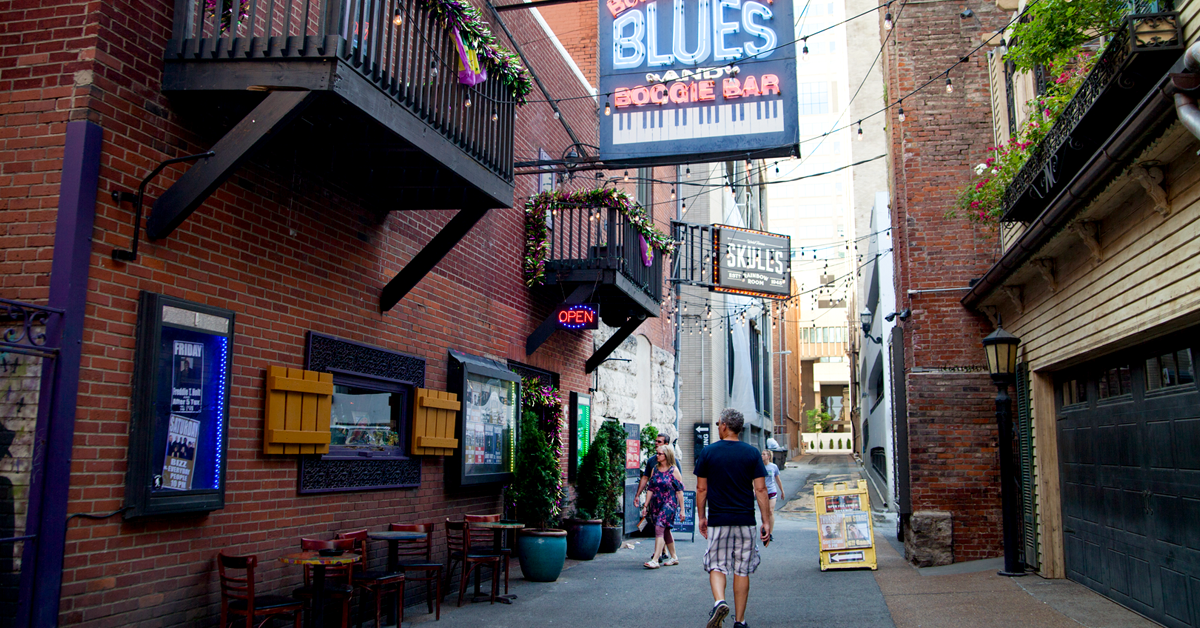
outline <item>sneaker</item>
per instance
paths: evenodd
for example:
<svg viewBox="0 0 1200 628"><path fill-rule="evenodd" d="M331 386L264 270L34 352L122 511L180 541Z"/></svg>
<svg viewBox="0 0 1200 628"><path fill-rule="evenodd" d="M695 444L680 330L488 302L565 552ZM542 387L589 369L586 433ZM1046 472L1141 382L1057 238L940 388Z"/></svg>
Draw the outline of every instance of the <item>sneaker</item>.
<svg viewBox="0 0 1200 628"><path fill-rule="evenodd" d="M644 563L644 567L650 569L657 569L660 567L660 563L656 560L652 560Z"/></svg>
<svg viewBox="0 0 1200 628"><path fill-rule="evenodd" d="M661 562L661 566L671 566L678 565L679 561L677 557L668 557L667 559Z"/></svg>
<svg viewBox="0 0 1200 628"><path fill-rule="evenodd" d="M727 603L722 600L715 605L710 612L710 616L705 628L721 628L724 619L728 614L730 609Z"/></svg>
<svg viewBox="0 0 1200 628"><path fill-rule="evenodd" d="M744 622L736 622L736 620L732 628L748 628L747 624Z"/></svg>

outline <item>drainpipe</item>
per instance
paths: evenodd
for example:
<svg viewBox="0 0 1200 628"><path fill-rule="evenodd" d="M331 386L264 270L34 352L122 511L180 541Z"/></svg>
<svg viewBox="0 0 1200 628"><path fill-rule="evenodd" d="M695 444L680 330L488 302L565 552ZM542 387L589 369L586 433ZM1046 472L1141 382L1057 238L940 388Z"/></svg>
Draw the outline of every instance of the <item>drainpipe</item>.
<svg viewBox="0 0 1200 628"><path fill-rule="evenodd" d="M682 322L680 306L681 300L681 284L673 281L674 303L674 312L673 316L674 322L674 402L676 437L677 440L682 437L680 430L680 392L681 370L680 364L681 344L681 326ZM676 197L675 217L676 221L682 221L682 212L683 192L681 185L679 166L676 167L674 188L677 192Z"/></svg>
<svg viewBox="0 0 1200 628"><path fill-rule="evenodd" d="M1200 138L1200 110L1197 106L1196 99L1191 95L1180 92L1174 94L1175 109L1181 122L1193 136ZM1184 58L1184 68L1187 73L1200 73L1200 41L1191 45L1186 52Z"/></svg>

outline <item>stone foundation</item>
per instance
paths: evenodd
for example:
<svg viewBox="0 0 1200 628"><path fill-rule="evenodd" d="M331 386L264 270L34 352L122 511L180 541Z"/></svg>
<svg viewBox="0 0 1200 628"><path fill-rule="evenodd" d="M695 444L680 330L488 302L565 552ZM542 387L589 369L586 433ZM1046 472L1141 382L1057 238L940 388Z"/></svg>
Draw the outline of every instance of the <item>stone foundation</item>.
<svg viewBox="0 0 1200 628"><path fill-rule="evenodd" d="M904 530L905 559L919 568L953 564L954 560L953 541L953 525L951 513L943 511L916 511L910 516Z"/></svg>

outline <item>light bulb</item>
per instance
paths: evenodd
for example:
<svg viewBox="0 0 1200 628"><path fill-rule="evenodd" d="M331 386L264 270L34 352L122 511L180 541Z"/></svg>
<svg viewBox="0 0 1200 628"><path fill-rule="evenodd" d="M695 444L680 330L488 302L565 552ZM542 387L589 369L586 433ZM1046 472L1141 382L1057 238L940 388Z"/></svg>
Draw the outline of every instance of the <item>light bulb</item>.
<svg viewBox="0 0 1200 628"><path fill-rule="evenodd" d="M884 25L884 29L890 31L894 27L892 13L891 15L890 11L885 14L883 25Z"/></svg>
<svg viewBox="0 0 1200 628"><path fill-rule="evenodd" d="M903 123L906 119L905 111L902 104L900 104L898 112L898 120Z"/></svg>
<svg viewBox="0 0 1200 628"><path fill-rule="evenodd" d="M857 140L862 141L864 137L863 131L861 125L861 121L858 126L857 135Z"/></svg>
<svg viewBox="0 0 1200 628"><path fill-rule="evenodd" d="M625 171L624 174L623 180L624 182L628 182L629 180L629 175L628 171Z"/></svg>
<svg viewBox="0 0 1200 628"><path fill-rule="evenodd" d="M611 114L611 108L609 102L606 101L604 111L604 115L606 116L610 116Z"/></svg>
<svg viewBox="0 0 1200 628"><path fill-rule="evenodd" d="M431 70L430 71L431 76L436 77L438 73L438 68L436 60L430 62L430 66Z"/></svg>
<svg viewBox="0 0 1200 628"><path fill-rule="evenodd" d="M671 200L675 200L676 198L675 188L673 187L671 190Z"/></svg>
<svg viewBox="0 0 1200 628"><path fill-rule="evenodd" d="M686 200L682 205L682 212L686 212L687 211Z"/></svg>
<svg viewBox="0 0 1200 628"><path fill-rule="evenodd" d="M953 86L951 78L947 75L946 82L946 92L949 93L953 93Z"/></svg>
<svg viewBox="0 0 1200 628"><path fill-rule="evenodd" d="M561 119L560 118L560 112L557 110L555 110L553 116L555 120Z"/></svg>
<svg viewBox="0 0 1200 628"><path fill-rule="evenodd" d="M808 59L809 51L808 47L806 43L806 39L803 40L804 44L802 50L802 61L807 61Z"/></svg>
<svg viewBox="0 0 1200 628"><path fill-rule="evenodd" d="M403 24L403 17L400 9L396 7L393 17L392 22L395 26L399 26Z"/></svg>
<svg viewBox="0 0 1200 628"><path fill-rule="evenodd" d="M466 96L464 100L464 105L463 103L464 108L469 108L472 104L471 100L469 96Z"/></svg>
<svg viewBox="0 0 1200 628"><path fill-rule="evenodd" d="M685 178L689 178L690 180L690 167L687 167L685 173Z"/></svg>
<svg viewBox="0 0 1200 628"><path fill-rule="evenodd" d="M494 122L498 120L498 113L494 108L491 116L491 120Z"/></svg>

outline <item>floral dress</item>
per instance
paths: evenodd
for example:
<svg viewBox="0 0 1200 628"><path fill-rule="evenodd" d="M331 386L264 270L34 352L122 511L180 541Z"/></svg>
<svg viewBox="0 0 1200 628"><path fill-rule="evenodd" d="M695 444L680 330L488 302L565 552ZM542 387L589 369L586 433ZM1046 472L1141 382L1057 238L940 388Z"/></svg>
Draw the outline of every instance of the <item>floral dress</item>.
<svg viewBox="0 0 1200 628"><path fill-rule="evenodd" d="M648 490L652 497L647 514L647 522L653 525L671 528L676 520L678 512L677 491L684 491L684 485L673 476L673 468L664 471L655 466L654 470L648 485Z"/></svg>

